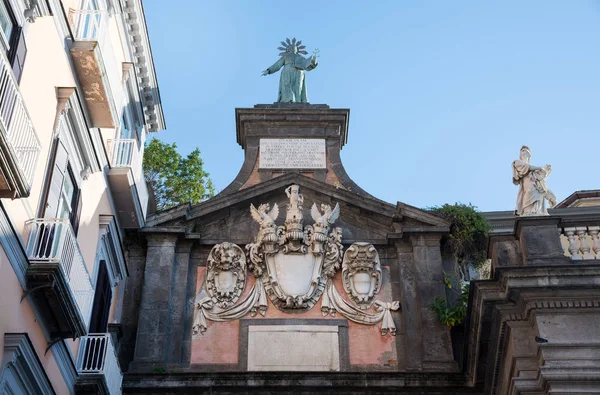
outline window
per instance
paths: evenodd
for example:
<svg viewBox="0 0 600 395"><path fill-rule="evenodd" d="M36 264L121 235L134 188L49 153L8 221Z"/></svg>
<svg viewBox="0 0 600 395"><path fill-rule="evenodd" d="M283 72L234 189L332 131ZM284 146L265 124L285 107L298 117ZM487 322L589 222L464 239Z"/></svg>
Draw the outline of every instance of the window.
<svg viewBox="0 0 600 395"><path fill-rule="evenodd" d="M95 292L92 310L92 315L89 329L89 333L107 333L107 328L112 297L112 289L107 269L105 260L99 260L98 275L96 283Z"/></svg>
<svg viewBox="0 0 600 395"><path fill-rule="evenodd" d="M80 10L78 13L78 18L76 35L78 39L82 39L97 40L100 28L101 16L100 9L96 0L82 0Z"/></svg>
<svg viewBox="0 0 600 395"><path fill-rule="evenodd" d="M66 149L61 140L57 138L54 143L54 155L51 170L50 182L46 197L46 202L43 215L46 218L56 218L69 219L75 233L77 233L81 206L81 192L76 183L72 168L69 163L69 156Z"/></svg>
<svg viewBox="0 0 600 395"><path fill-rule="evenodd" d="M4 0L0 0L0 46L3 49L12 65L13 72L18 83L20 82L27 51L24 35L21 27L18 26L8 3Z"/></svg>
<svg viewBox="0 0 600 395"><path fill-rule="evenodd" d="M4 0L0 0L0 38L5 48L6 53L10 48L10 43L13 31L15 27L15 23L10 12L8 7Z"/></svg>
<svg viewBox="0 0 600 395"><path fill-rule="evenodd" d="M6 333L4 336L4 352L3 365L0 370L0 394L55 394L44 370L26 333Z"/></svg>

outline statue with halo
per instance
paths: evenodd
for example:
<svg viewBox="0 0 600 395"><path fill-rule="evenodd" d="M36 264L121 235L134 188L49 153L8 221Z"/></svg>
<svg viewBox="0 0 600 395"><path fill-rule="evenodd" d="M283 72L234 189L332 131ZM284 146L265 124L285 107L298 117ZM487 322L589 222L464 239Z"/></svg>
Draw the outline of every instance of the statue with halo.
<svg viewBox="0 0 600 395"><path fill-rule="evenodd" d="M280 77L279 89L277 102L284 103L295 102L304 103L308 103L307 92L305 78L305 71L309 71L318 66L318 50L314 51L313 55L307 58L300 55L301 54L307 55L305 47L300 40L286 38L286 41L281 41L282 47L277 48L282 51L280 59L267 69L263 71L262 75L265 76L276 72L283 68Z"/></svg>

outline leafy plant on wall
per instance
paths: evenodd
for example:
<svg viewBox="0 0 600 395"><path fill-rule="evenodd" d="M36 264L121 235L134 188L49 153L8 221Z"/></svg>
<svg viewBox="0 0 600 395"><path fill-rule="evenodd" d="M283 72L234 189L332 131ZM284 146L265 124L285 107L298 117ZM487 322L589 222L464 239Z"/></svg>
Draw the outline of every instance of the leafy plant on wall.
<svg viewBox="0 0 600 395"><path fill-rule="evenodd" d="M444 271L444 282L447 288L459 296L454 304L449 306L445 298L436 297L429 307L431 311L435 312L440 322L450 327L460 324L466 316L469 291L469 282L464 281L469 268L479 269L487 263L488 236L490 228L486 218L477 211L475 206L458 203L452 205L446 204L440 207L435 207L428 209L436 213L450 222L450 234L442 240L442 248L445 256L454 258L457 265L459 276L449 274ZM457 286L460 287L460 292L456 290Z"/></svg>
<svg viewBox="0 0 600 395"><path fill-rule="evenodd" d="M448 273L444 272L444 282L447 288L459 295L458 299L452 307L448 305L445 298L439 297L435 297L433 302L430 304L429 309L434 312L435 312L438 319L442 324L452 327L460 324L466 318L469 293L469 282L463 282L459 293L453 286L453 281Z"/></svg>
<svg viewBox="0 0 600 395"><path fill-rule="evenodd" d="M164 143L157 139L152 139L146 146L143 160L144 176L149 185L153 190L158 210L163 210L184 203L196 204L213 196L215 192L213 185L208 173L204 171L199 149L195 149L184 158L178 153L176 144Z"/></svg>

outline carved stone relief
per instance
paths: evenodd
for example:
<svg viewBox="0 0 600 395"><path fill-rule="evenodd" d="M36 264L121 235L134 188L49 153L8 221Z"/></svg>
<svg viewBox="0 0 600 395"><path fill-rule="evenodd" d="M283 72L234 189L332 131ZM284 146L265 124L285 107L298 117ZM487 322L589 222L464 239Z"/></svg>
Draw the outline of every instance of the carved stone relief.
<svg viewBox="0 0 600 395"><path fill-rule="evenodd" d="M345 253L342 265L342 275L344 290L360 309L367 309L371 307L381 287L382 273L378 254L374 246L368 243L357 242L351 245Z"/></svg>
<svg viewBox="0 0 600 395"><path fill-rule="evenodd" d="M330 277L340 265L342 252L340 231L335 229L330 233L330 228L339 215L339 204L332 210L330 206L322 205L322 212L318 210L314 203L311 212L316 224L303 227L303 198L297 185L292 185L285 190L289 199L284 225L275 228L274 222L279 214L277 205L267 213L270 205L262 205L257 209L251 204L251 215L260 225L260 231L255 242L246 246L254 275L262 279L267 294L275 306L285 312L299 312L309 310L319 299Z"/></svg>
<svg viewBox="0 0 600 395"><path fill-rule="evenodd" d="M224 242L213 247L208 257L207 264L206 290L215 304L222 308L229 307L236 303L245 288L246 278L246 261L244 252L240 247L232 243Z"/></svg>
<svg viewBox="0 0 600 395"><path fill-rule="evenodd" d="M254 316L258 313L265 316L268 305L267 296L276 307L286 313L300 313L310 310L321 298L321 310L324 316L339 314L352 321L368 325L381 324L381 333L395 335L396 329L390 312L400 308L398 302L386 303L375 300L381 288L382 274L378 255L374 246L367 243L354 243L345 254L342 275L344 289L353 303L344 300L333 284L333 278L342 265L343 248L341 228L332 227L340 213L339 203L333 209L330 205L313 203L310 211L314 224L304 226L303 210L304 198L299 192L299 185L292 185L285 190L289 199L284 224L277 227L276 222L279 216L279 205L260 204L258 208L251 204L250 209L252 217L260 226L254 243L246 245L248 268L256 280L249 293L239 300L245 288L246 261L241 248L234 244L225 242L215 246L209 255L206 282L196 298L197 313L193 327L193 334L203 333L207 328L207 321L229 321L241 318L247 314ZM366 312L375 305L375 313Z"/></svg>

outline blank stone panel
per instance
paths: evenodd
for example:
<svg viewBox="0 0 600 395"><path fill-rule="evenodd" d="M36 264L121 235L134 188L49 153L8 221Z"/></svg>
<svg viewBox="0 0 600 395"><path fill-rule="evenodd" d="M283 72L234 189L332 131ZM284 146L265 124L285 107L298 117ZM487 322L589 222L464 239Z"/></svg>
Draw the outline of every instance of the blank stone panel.
<svg viewBox="0 0 600 395"><path fill-rule="evenodd" d="M304 325L279 325L275 326L257 325L248 327L248 371L340 371L339 341L338 326Z"/></svg>

